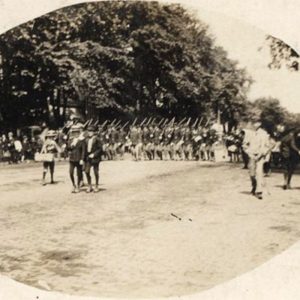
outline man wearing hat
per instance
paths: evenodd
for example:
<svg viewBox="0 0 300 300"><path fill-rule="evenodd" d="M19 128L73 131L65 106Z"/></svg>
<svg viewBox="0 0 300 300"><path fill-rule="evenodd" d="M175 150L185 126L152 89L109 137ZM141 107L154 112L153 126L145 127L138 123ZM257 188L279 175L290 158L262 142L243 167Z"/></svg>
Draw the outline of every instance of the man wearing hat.
<svg viewBox="0 0 300 300"><path fill-rule="evenodd" d="M97 136L96 129L96 127L92 125L88 127L88 135L85 141L85 171L88 183L88 187L87 192L89 193L93 191L92 185L92 181L90 172L91 168L93 168L95 179L95 185L94 192L99 192L99 166L101 159L102 154L103 152L103 148L100 140Z"/></svg>
<svg viewBox="0 0 300 300"><path fill-rule="evenodd" d="M80 190L80 185L83 180L83 173L82 168L84 163L85 155L85 141L84 137L82 133L84 127L80 124L76 124L71 127L69 134L69 139L67 145L67 149L69 153L69 173L71 181L73 186L72 193L78 193ZM77 184L75 183L75 179L74 174L75 168L77 172Z"/></svg>
<svg viewBox="0 0 300 300"><path fill-rule="evenodd" d="M262 127L262 123L259 116L255 116L254 121L253 128L254 126L254 131L248 139L248 145L245 150L249 158L249 173L251 181L252 187L251 193L259 199L263 199L263 167L266 160L266 156L272 148L272 145L270 145L270 140L269 135Z"/></svg>

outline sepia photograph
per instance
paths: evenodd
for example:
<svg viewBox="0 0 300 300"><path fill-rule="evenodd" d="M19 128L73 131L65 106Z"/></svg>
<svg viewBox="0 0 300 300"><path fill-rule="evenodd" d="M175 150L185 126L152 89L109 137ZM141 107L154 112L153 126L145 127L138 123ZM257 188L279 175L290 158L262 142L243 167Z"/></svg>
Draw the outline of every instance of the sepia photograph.
<svg viewBox="0 0 300 300"><path fill-rule="evenodd" d="M2 32L0 36L0 212L0 300L156 299L160 298L207 299L300 299L300 290L297 281L300 277L300 99L300 58L297 50L282 39L238 18L205 9L195 3L155 1L118 1L86 2L62 6L22 22Z"/></svg>

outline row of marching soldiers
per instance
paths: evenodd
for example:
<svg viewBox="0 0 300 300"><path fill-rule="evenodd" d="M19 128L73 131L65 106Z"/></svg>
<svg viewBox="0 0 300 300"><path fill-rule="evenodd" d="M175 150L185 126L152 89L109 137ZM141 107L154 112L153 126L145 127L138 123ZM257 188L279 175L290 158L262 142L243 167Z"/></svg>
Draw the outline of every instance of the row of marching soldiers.
<svg viewBox="0 0 300 300"><path fill-rule="evenodd" d="M190 119L185 122L183 121L176 124L174 118L169 122L165 122L154 123L150 121L136 124L136 119L131 126L127 128L128 122L120 127L119 122L115 124L114 121L108 125L106 122L101 125L89 121L84 124L74 121L66 124L64 128L58 132L50 130L42 134L43 146L39 154L39 160L43 162L43 171L42 184L46 186L46 174L50 171L50 183L54 183L55 155L57 153L67 152L69 159L69 173L71 181L73 185L72 192L76 193L80 192L83 185L85 173L88 185L86 192L99 192L99 165L105 155L108 160L116 159L119 155L122 159L126 152L131 152L135 160L142 160L140 159L150 160L158 159L183 160L199 159L208 160L213 159L213 145L219 138L216 131L208 127L209 121L206 122L205 126L201 126L201 121L196 120L193 125L189 125ZM66 138L65 150L61 145L59 136L63 131ZM92 173L94 178L94 185L92 185Z"/></svg>
<svg viewBox="0 0 300 300"><path fill-rule="evenodd" d="M103 153L107 160L114 160L118 158L123 159L125 153L131 153L135 160L214 160L214 145L219 139L217 131L211 128L209 120L204 124L198 119L191 125L191 119L184 119L177 123L174 118L170 121L162 119L158 123L150 118L138 124L135 120L129 127L127 122L122 126L114 121L110 124L105 123L99 126L99 137L103 145Z"/></svg>

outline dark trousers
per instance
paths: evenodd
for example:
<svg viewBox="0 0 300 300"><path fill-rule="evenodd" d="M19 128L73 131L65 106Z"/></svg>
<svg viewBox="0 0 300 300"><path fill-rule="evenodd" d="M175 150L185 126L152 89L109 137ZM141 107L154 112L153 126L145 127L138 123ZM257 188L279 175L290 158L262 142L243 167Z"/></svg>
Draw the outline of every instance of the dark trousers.
<svg viewBox="0 0 300 300"><path fill-rule="evenodd" d="M100 162L93 162L92 160L88 159L85 163L85 171L88 183L88 185L91 185L92 183L90 172L91 168L93 169L95 178L95 183L97 187L99 183L99 166Z"/></svg>
<svg viewBox="0 0 300 300"><path fill-rule="evenodd" d="M248 167L249 161L249 157L247 153L243 150L241 152L244 165L244 168L247 169Z"/></svg>
<svg viewBox="0 0 300 300"><path fill-rule="evenodd" d="M82 167L78 161L75 162L71 161L69 163L69 172L70 176L73 186L75 186L75 181L74 172L76 168L77 174L77 185L79 188L81 181L82 183L83 178Z"/></svg>
<svg viewBox="0 0 300 300"><path fill-rule="evenodd" d="M50 172L51 181L53 184L54 180L54 173L55 165L55 161L52 161L48 162L44 162L43 165L44 170L43 171L43 181L44 181L48 170L49 168Z"/></svg>
<svg viewBox="0 0 300 300"><path fill-rule="evenodd" d="M289 187L290 187L292 177L296 169L297 165L299 162L299 157L297 156L291 156L287 158L285 158L283 159L284 171L284 186Z"/></svg>

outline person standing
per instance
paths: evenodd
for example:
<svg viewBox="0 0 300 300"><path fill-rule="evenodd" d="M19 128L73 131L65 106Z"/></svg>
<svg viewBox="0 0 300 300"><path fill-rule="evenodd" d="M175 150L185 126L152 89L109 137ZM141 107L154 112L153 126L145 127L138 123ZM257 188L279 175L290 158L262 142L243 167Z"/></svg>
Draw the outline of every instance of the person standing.
<svg viewBox="0 0 300 300"><path fill-rule="evenodd" d="M9 132L8 135L7 147L10 154L9 160L9 164L17 163L17 153L15 147L15 140L13 132Z"/></svg>
<svg viewBox="0 0 300 300"><path fill-rule="evenodd" d="M45 182L47 171L48 173L48 168L50 171L50 175L51 179L50 183L54 185L54 176L55 164L54 157L55 153L60 153L61 151L60 147L58 145L54 140L57 135L55 131L50 129L47 133L41 150L41 154L49 154L49 158L45 161L43 163L43 170L42 185L46 185L46 180Z"/></svg>
<svg viewBox="0 0 300 300"><path fill-rule="evenodd" d="M23 136L22 143L23 150L22 155L22 161L29 162L29 160L33 159L32 152L32 146L27 136Z"/></svg>
<svg viewBox="0 0 300 300"><path fill-rule="evenodd" d="M300 152L299 141L298 143L300 133L300 129L296 129L298 130L292 130L281 139L281 143L280 150L282 156L282 160L284 168L284 183L283 188L284 190L291 189L291 180L296 168L296 167L300 160Z"/></svg>
<svg viewBox="0 0 300 300"><path fill-rule="evenodd" d="M78 125L73 125L70 130L70 137L67 144L67 149L69 153L69 173L71 181L73 186L72 193L79 193L80 191L80 184L82 183L83 179L83 172L82 170L84 162L85 154L85 141L83 137L82 136L82 126ZM77 183L76 185L75 179L74 172L76 168L77 176Z"/></svg>
<svg viewBox="0 0 300 300"><path fill-rule="evenodd" d="M88 136L86 140L85 141L85 173L87 178L88 186L87 193L94 191L95 192L99 192L99 166L103 152L103 148L100 139L97 137L96 128L95 126L89 126L88 129ZM92 185L92 180L90 172L92 168L93 169L95 180L95 187L93 191Z"/></svg>
<svg viewBox="0 0 300 300"><path fill-rule="evenodd" d="M241 154L243 162L243 169L248 169L249 159L247 152L247 149L249 145L249 140L253 132L249 130L245 129L243 129L240 134L241 146Z"/></svg>
<svg viewBox="0 0 300 300"><path fill-rule="evenodd" d="M259 118L255 120L254 126L254 130L253 134L249 137L248 142L248 146L245 150L249 158L249 163L248 165L252 188L251 193L259 199L263 199L263 167L266 160L266 157L272 148L269 137L268 133L262 128L262 123Z"/></svg>

